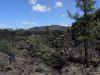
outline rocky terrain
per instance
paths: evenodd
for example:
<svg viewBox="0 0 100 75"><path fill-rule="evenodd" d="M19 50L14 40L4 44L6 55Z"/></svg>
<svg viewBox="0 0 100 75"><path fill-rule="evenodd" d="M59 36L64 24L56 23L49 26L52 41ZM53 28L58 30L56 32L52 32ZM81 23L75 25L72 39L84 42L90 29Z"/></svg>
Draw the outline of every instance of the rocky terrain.
<svg viewBox="0 0 100 75"><path fill-rule="evenodd" d="M33 58L28 55L28 51L24 49L20 51L17 51L15 61L14 61L10 64L9 60L9 56L5 55L7 54L0 53L0 75L53 75L53 71L55 74L55 71L50 68L50 67L45 64L44 64L42 60L38 58Z"/></svg>
<svg viewBox="0 0 100 75"><path fill-rule="evenodd" d="M27 49L27 44L23 44L22 40L19 45L17 42L16 45L17 45L16 48L17 48L16 53L15 60L11 61L10 62L10 58L7 54L0 52L0 75L100 75L100 65L99 63L98 67L93 67L93 66L92 64L89 68L85 68L84 65L85 64L77 63L80 62L75 59L78 62L73 61L75 60L70 61L66 60L67 63L66 63L60 71L46 64L40 57L36 56L31 56L32 53L29 52L31 51ZM71 54L72 55L77 58L77 57L81 56L81 54L77 52L81 52L76 49L79 49L80 51L80 48L76 48L76 47L73 49L70 48L69 54L70 52Z"/></svg>
<svg viewBox="0 0 100 75"><path fill-rule="evenodd" d="M32 12L35 11L34 13L29 13L29 16L28 14L27 7L23 6L28 2L22 2L12 1L2 2L5 0L1 0L3 1L0 1L2 9L1 14L1 19L0 34L0 75L100 75L100 8L94 8L97 7L99 3L95 6L96 0L75 0L75 7L78 8L76 14L75 11L76 9L72 7L69 7L73 10L72 13L68 10L67 11L68 15L66 17L66 12L60 12L59 13L58 8L62 9L66 11L65 2L63 5L63 1L58 0L53 2L56 4L55 8L53 4L49 5L47 1L50 1L48 0L42 3L42 0L38 2L37 0L30 0L30 3L32 7ZM56 25L42 26L40 25L51 23L49 24L59 23L61 22L66 23L71 23L71 25L70 26ZM5 14L7 8L6 7L10 8L10 12L6 13ZM37 27L27 28L32 26L33 25L41 26L42 27ZM53 9L52 12L46 14L45 12L49 11L49 10ZM68 16L74 20L67 20ZM14 29L15 27L21 28L25 28L23 29ZM8 28L12 27L13 29L4 29L5 28L9 27ZM63 22L65 18L68 22ZM43 15L42 13L40 14L41 11L45 14ZM25 4L20 4L20 3L24 3ZM68 9L68 5L66 5ZM15 10L20 10L20 13L19 11ZM53 10L56 9L57 7L57 10ZM18 4L18 5L15 4L19 3ZM39 13L35 13L38 12L39 12Z"/></svg>
<svg viewBox="0 0 100 75"><path fill-rule="evenodd" d="M9 60L9 56L5 55L7 54L1 53L0 54L0 75L100 75L100 66L96 68L92 67L92 66L89 68L85 69L83 65L76 63L71 63L67 65L65 65L62 69L60 74L57 70L56 70L52 68L51 67L46 65L41 59L35 57L33 58L28 55L28 51L24 49L20 51L18 49L16 56L16 60L14 61L10 64Z"/></svg>

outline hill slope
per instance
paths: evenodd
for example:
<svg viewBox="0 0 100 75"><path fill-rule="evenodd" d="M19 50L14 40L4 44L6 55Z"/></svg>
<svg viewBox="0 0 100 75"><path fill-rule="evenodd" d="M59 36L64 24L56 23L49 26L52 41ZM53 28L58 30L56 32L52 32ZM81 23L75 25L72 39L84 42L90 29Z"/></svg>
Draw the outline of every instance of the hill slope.
<svg viewBox="0 0 100 75"><path fill-rule="evenodd" d="M57 30L64 31L68 28L65 26L55 25L51 25L47 27L51 30ZM34 27L27 30L29 31L41 31L45 30L47 26L42 26L40 27Z"/></svg>

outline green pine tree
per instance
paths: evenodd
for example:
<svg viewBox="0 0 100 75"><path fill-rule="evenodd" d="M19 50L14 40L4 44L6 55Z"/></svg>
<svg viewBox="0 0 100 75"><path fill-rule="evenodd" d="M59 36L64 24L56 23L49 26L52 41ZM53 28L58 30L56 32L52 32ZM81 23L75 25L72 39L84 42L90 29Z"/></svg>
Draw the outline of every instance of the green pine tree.
<svg viewBox="0 0 100 75"><path fill-rule="evenodd" d="M90 36L89 38L90 34L89 31L90 33L89 29L91 24L91 19L90 21L91 17L88 17L90 13L91 13L95 10L94 5L95 5L95 1L93 0L76 0L76 7L78 8L84 13L82 18L80 19L82 20L79 20L80 18L79 14L77 12L75 15L71 15L69 11L68 13L71 18L76 20L77 21L79 22L76 22L77 25L76 28L79 27L81 28L78 30L76 31L78 31L76 37L77 35L80 39L81 37L82 42L83 40L84 45L85 55L85 59L86 67L89 67L88 56L88 45L89 47L88 42L90 38ZM80 26L80 24L81 24L81 25Z"/></svg>

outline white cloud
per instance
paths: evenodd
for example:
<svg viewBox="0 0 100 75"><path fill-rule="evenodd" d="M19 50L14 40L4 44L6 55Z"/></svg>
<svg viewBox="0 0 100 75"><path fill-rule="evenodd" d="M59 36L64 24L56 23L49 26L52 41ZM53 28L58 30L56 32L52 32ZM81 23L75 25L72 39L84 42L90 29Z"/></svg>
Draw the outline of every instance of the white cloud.
<svg viewBox="0 0 100 75"><path fill-rule="evenodd" d="M59 23L59 25L64 26L68 26L68 24L64 23Z"/></svg>
<svg viewBox="0 0 100 75"><path fill-rule="evenodd" d="M55 8L59 8L63 6L63 3L61 1L57 1L56 4Z"/></svg>
<svg viewBox="0 0 100 75"><path fill-rule="evenodd" d="M32 5L36 4L37 0L29 0L30 4L34 4Z"/></svg>
<svg viewBox="0 0 100 75"><path fill-rule="evenodd" d="M44 6L46 5L37 4L35 5L33 5L32 8L33 11L42 12L46 12L51 10L51 8Z"/></svg>
<svg viewBox="0 0 100 75"><path fill-rule="evenodd" d="M6 25L2 24L1 26L0 24L0 28L6 28Z"/></svg>
<svg viewBox="0 0 100 75"><path fill-rule="evenodd" d="M64 14L62 14L62 17L66 17L66 15Z"/></svg>
<svg viewBox="0 0 100 75"><path fill-rule="evenodd" d="M30 25L36 25L38 23L34 22L24 21L20 23L23 23L21 24Z"/></svg>
<svg viewBox="0 0 100 75"><path fill-rule="evenodd" d="M15 28L11 25L1 24L0 27L2 29L10 29Z"/></svg>
<svg viewBox="0 0 100 75"><path fill-rule="evenodd" d="M22 21L20 27L17 28L22 28L26 29L31 28L37 25L37 23L36 22L28 21Z"/></svg>
<svg viewBox="0 0 100 75"><path fill-rule="evenodd" d="M52 9L44 5L42 5L37 3L37 0L29 0L30 4L32 4L32 9L33 11L42 12L46 12L51 10Z"/></svg>

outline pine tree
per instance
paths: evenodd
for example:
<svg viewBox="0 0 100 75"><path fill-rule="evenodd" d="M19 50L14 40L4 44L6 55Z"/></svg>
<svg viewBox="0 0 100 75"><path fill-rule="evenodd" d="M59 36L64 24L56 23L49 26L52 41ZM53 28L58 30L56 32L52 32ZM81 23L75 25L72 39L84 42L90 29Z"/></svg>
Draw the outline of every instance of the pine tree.
<svg viewBox="0 0 100 75"><path fill-rule="evenodd" d="M83 38L84 45L85 55L85 59L86 67L89 67L88 60L88 34L89 36L88 32L88 28L89 24L88 21L88 17L87 17L89 13L94 11L94 7L95 1L93 0L76 0L76 4L78 4L76 6L81 9L84 13L83 18L84 16L83 23L84 23L83 30L83 34L84 40Z"/></svg>
<svg viewBox="0 0 100 75"><path fill-rule="evenodd" d="M95 1L93 0L76 0L76 7L80 9L83 13L83 18L81 20L81 31L79 30L78 34L80 34L79 38L80 36L82 40L84 45L85 55L85 59L86 67L89 67L88 58L88 45L89 47L88 42L90 38L89 35L90 35L89 32L91 31L88 30L90 26L91 22L90 24L90 21L87 21L91 18L87 16L95 10L94 5L95 5ZM76 22L77 20L79 24L80 23L79 19L80 17L77 12L75 15L71 15L69 11L68 13L71 18L76 20Z"/></svg>

